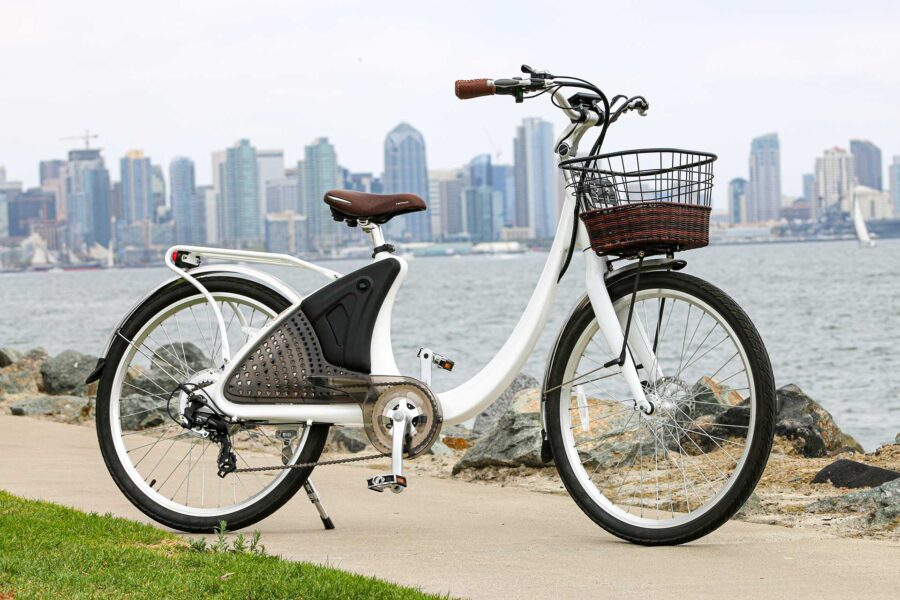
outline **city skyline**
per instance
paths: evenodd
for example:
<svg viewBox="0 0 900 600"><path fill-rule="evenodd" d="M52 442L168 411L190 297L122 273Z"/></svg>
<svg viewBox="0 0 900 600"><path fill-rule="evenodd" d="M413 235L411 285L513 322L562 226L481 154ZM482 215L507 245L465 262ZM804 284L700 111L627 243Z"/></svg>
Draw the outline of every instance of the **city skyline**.
<svg viewBox="0 0 900 600"><path fill-rule="evenodd" d="M571 12L596 10L588 3L575 2L563 12L547 5L540 19L500 5L478 6L479 23L467 19L468 2L434 16L436 8L401 2L389 12L371 4L354 6L355 19L340 21L341 52L323 52L335 28L335 6L281 3L259 7L197 1L188 8L162 0L157 9L137 20L118 20L118 10L87 0L81 4L8 3L1 9L0 32L7 60L3 113L8 115L0 157L14 178L34 184L33 164L47 156L63 157L69 148L56 140L90 127L102 134L99 145L112 158L138 146L164 166L176 154L194 158L199 182L211 181L208 148L223 148L242 136L262 148L283 148L290 163L313 137L326 135L341 152L341 161L362 172L380 169L383 133L402 120L414 123L429 141L429 165L447 169L485 151L509 163L513 151L507 133L526 116L545 117L559 130L565 119L543 98L518 106L508 98L486 98L462 103L451 95L454 78L516 76L520 62L592 80L608 93L642 93L652 105L646 119L630 115L610 129L606 150L669 146L717 152L717 176L725 180L746 175L746 140L766 131L778 131L782 140L784 193L801 196L801 175L813 169L808 158L850 138L870 139L882 148L885 162L900 154L900 122L891 118L900 85L900 46L894 42L900 7L896 3L876 2L851 7L837 1L786 5L765 0L743 5L620 4L607 7L604 18L617 24L604 32L604 48L629 48L629 59L598 66L592 42L580 41L578 53L555 41L569 29ZM388 22L404 27L404 36L393 40L381 33ZM469 31L469 44L460 49L456 31ZM693 8L703 13L703 23L683 16ZM690 75L686 79L682 56L692 56ZM724 206L724 187L716 189L716 205ZM91 44L82 44L83 31L91 31ZM247 23L252 21L254 34L247 38Z"/></svg>

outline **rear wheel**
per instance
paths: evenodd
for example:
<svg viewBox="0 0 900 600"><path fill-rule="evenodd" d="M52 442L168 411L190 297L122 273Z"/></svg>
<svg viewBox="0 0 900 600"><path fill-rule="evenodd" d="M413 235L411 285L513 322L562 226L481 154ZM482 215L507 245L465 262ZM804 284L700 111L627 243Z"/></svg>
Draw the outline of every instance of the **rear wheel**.
<svg viewBox="0 0 900 600"><path fill-rule="evenodd" d="M97 398L97 431L103 458L118 487L141 511L162 524L186 532L211 532L224 520L232 530L247 527L271 514L290 499L308 478L313 468L230 474L223 478L217 477L218 444L173 420L178 410L178 394L168 401L178 385L189 382L201 386L221 376L221 341L210 304L192 285L179 282L161 290L142 304L121 327L107 355ZM328 433L328 425L250 423L230 426L229 432L239 468L313 462L319 459ZM224 314L231 353L235 354L291 303L270 289L248 281L221 277L208 277L202 280Z"/></svg>
<svg viewBox="0 0 900 600"><path fill-rule="evenodd" d="M635 409L633 398L618 366L604 367L620 350L609 351L588 302L567 322L553 357L545 395L548 434L558 472L572 498L595 523L622 539L649 545L685 543L715 530L735 514L754 490L767 461L773 439L775 390L770 363L761 338L748 317L732 299L709 283L681 273L643 272L635 301L633 326L641 328L649 344L655 348L656 364L643 366L639 373L655 410L649 416ZM613 283L609 292L623 326L632 300L633 277Z"/></svg>

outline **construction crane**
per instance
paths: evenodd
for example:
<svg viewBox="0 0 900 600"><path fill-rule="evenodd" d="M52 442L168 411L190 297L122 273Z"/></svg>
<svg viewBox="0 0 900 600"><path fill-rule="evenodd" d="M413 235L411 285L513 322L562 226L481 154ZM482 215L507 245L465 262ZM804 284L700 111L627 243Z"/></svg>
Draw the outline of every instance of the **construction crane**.
<svg viewBox="0 0 900 600"><path fill-rule="evenodd" d="M76 140L83 140L85 145L85 149L90 149L90 140L99 138L99 134L91 134L88 128L83 134L78 136L73 136L60 138L61 141Z"/></svg>

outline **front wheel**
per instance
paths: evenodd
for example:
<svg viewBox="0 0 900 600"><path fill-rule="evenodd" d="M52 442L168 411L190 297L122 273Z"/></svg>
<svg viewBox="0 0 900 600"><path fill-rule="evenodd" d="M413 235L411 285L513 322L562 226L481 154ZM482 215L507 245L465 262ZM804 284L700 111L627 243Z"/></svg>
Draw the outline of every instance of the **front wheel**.
<svg viewBox="0 0 900 600"><path fill-rule="evenodd" d="M772 444L775 414L775 388L770 362L759 334L743 310L721 290L698 278L674 272L642 273L634 307L631 340L640 340L655 352L655 360L639 369L646 395L655 408L650 416L635 409L633 398L618 366L604 367L621 349L608 349L588 301L581 304L564 327L551 362L545 393L548 436L559 475L578 506L598 525L624 540L647 545L680 544L702 537L722 525L738 511L754 489L764 469ZM612 283L609 292L623 327L632 301L633 276Z"/></svg>

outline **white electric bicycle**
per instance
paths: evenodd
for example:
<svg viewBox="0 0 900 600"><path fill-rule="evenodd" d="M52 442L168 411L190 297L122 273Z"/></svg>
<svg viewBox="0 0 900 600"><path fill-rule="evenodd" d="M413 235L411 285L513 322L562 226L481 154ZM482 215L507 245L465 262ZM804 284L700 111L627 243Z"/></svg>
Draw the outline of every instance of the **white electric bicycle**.
<svg viewBox="0 0 900 600"><path fill-rule="evenodd" d="M350 461L320 459L330 427L363 427L378 456L391 456L391 472L368 479L371 490L401 492L407 485L402 463L426 452L439 436L442 425L463 423L489 406L519 373L548 318L560 280L576 247L583 248L587 290L562 327L546 368L541 399L542 458L555 466L573 500L598 525L623 539L647 545L684 543L709 533L733 516L752 492L766 464L772 442L775 398L772 370L764 345L750 319L730 297L705 281L679 272L686 264L673 253L708 243L713 154L665 149L598 154L609 125L630 110L645 114L649 104L642 96L611 98L585 80L523 68L523 78L457 81L456 94L462 99L493 94L513 95L517 102L546 94L570 121L554 146L569 189L548 258L524 313L499 351L473 378L446 392L431 390L431 367L452 368L452 361L427 349L420 350L421 372L415 377L400 374L391 349L391 314L408 265L383 238L381 226L394 216L426 209L423 199L410 194L378 195L342 190L328 191L324 199L335 218L368 234L374 244L373 262L345 276L289 255L177 245L168 251L164 262L177 276L142 299L116 328L90 381L100 380L96 407L99 442L107 467L120 489L141 511L162 524L188 532L212 532L224 519L232 529L244 528L272 514L303 486L329 529L333 526L309 477L315 466ZM322 275L328 282L305 297L268 273L232 263L200 264L207 259L299 267ZM599 133L588 155L577 157L579 141L596 126Z"/></svg>

